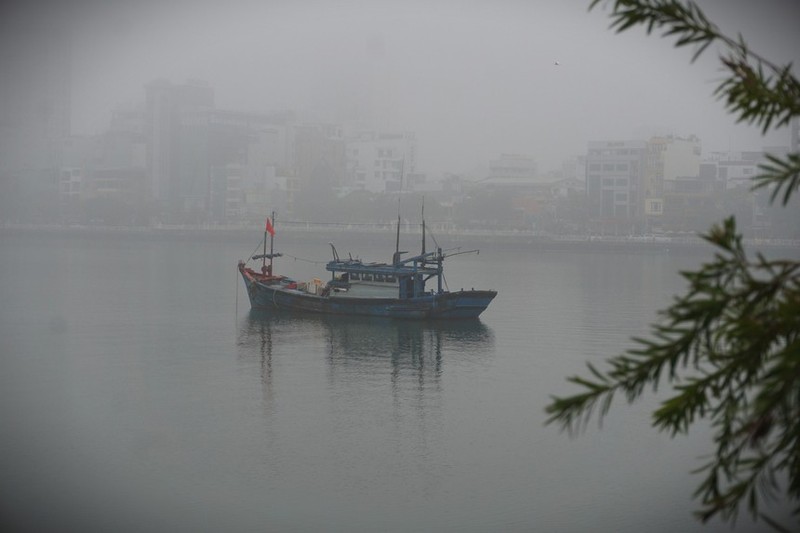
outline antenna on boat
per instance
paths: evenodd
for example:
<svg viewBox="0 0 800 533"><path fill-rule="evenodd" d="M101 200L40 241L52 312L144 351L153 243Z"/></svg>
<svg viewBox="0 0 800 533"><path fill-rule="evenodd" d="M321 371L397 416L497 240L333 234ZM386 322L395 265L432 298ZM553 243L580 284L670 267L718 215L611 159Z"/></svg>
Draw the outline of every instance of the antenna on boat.
<svg viewBox="0 0 800 533"><path fill-rule="evenodd" d="M424 214L424 195L422 198L422 238L421 253L424 258L426 251L426 228Z"/></svg>

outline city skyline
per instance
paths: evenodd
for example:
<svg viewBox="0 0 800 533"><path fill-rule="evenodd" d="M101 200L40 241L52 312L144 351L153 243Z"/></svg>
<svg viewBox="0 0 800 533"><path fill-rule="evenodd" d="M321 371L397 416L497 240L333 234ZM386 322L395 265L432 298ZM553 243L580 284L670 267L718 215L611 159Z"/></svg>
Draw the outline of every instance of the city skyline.
<svg viewBox="0 0 800 533"><path fill-rule="evenodd" d="M303 116L331 122L361 121L374 130L415 131L419 144L419 168L431 174L468 171L503 153L519 153L535 158L543 172L559 168L562 160L584 152L588 141L603 139L635 139L657 134L700 137L704 153L726 149L745 150L788 144L788 128L763 138L756 128L735 124L714 98L717 56L710 50L693 65L689 51L675 53L670 39L648 39L641 34L614 36L602 10L587 12L588 3L503 2L499 4L442 2L435 5L349 2L333 6L316 2L177 3L165 8L154 2L103 3L78 1L65 6L40 2L29 8L13 7L12 18L40 28L59 27L68 31L72 55L72 132L89 135L106 129L113 108L140 100L144 84L153 79L203 79L214 87L218 108L272 112L290 109ZM785 63L797 58L800 39L791 29L794 7L790 2L773 1L760 5L759 17L749 17L757 8L740 1L728 9L701 2L726 33L741 32L756 50ZM34 32L16 31L4 37L23 51Z"/></svg>

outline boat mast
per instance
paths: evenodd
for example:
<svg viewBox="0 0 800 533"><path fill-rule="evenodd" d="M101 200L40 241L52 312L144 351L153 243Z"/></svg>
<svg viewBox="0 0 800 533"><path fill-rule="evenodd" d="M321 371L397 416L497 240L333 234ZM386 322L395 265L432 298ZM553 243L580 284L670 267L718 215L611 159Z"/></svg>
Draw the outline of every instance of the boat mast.
<svg viewBox="0 0 800 533"><path fill-rule="evenodd" d="M271 276L273 271L273 258L282 254L274 254L274 229L275 213L273 210L270 216L266 221L263 242L263 253L259 256L254 256L253 259L262 258L262 269L261 267L262 274ZM270 251L268 255L266 249L267 245L267 236L268 232L270 236ZM267 267L266 261L268 257L270 261Z"/></svg>
<svg viewBox="0 0 800 533"><path fill-rule="evenodd" d="M263 241L262 264L262 274L266 274L267 270L266 263L267 254L266 250L267 236L268 231L267 229L267 225L270 222L268 218L266 225L265 226Z"/></svg>
<svg viewBox="0 0 800 533"><path fill-rule="evenodd" d="M401 221L400 214L401 214L400 207L400 202L402 194L403 186L404 169L405 157L405 153L403 159L400 164L400 184L398 198L398 215L397 219L396 240L396 249L393 261L394 265L398 265L400 260L399 240L400 236L400 225Z"/></svg>
<svg viewBox="0 0 800 533"><path fill-rule="evenodd" d="M271 216L271 222L272 230L270 233L270 252L269 257L270 261L269 270L269 274L271 277L273 272L274 244L274 237L275 217L275 213L276 212L272 211Z"/></svg>
<svg viewBox="0 0 800 533"><path fill-rule="evenodd" d="M437 283L438 293L440 294L442 293L443 273L443 261L442 248L437 246L437 253L436 257L437 265Z"/></svg>

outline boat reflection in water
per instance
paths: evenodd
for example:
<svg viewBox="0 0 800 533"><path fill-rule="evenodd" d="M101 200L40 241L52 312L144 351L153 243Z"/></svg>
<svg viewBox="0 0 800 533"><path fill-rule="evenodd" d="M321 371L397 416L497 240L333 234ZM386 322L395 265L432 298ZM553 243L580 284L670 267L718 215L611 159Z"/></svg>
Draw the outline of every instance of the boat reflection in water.
<svg viewBox="0 0 800 533"><path fill-rule="evenodd" d="M386 375L394 381L404 375L413 375L421 379L438 380L447 364L458 366L480 364L493 354L494 339L492 330L478 320L456 321L410 321L373 317L356 317L321 315L301 315L294 313L280 313L251 310L241 324L238 343L240 359L252 361L259 358L262 377L265 384L272 379L274 358L279 358L283 364L295 359L292 365L312 365L319 361L318 354L326 358L331 378L341 371L351 377L355 375L374 377Z"/></svg>
<svg viewBox="0 0 800 533"><path fill-rule="evenodd" d="M287 502L299 502L303 515L311 514L327 520L300 529L325 531L359 511L364 517L350 530L386 530L386 524L401 523L406 512L418 513L421 505L429 517L435 514L436 500L451 488L461 435L468 436L466 421L475 413L474 375L493 360L495 338L491 329L477 320L436 322L250 311L239 323L238 358L244 375L241 390L244 409L251 413L258 397L264 424L254 426L264 484ZM417 520L408 529L424 529Z"/></svg>

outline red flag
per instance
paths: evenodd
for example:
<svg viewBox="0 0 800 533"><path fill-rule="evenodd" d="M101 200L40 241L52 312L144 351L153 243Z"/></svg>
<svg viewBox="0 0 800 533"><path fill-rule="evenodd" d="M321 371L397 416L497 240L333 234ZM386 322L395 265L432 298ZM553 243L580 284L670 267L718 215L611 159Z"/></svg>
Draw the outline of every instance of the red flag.
<svg viewBox="0 0 800 533"><path fill-rule="evenodd" d="M275 231L270 218L266 218L266 232L268 232L271 236L275 236Z"/></svg>

